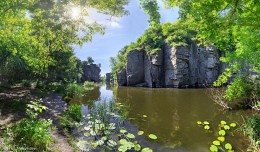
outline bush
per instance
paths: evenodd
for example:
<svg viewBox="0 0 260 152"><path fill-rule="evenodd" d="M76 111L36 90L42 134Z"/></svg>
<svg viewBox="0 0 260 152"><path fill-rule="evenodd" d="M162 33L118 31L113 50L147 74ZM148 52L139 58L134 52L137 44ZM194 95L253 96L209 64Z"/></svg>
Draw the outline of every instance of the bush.
<svg viewBox="0 0 260 152"><path fill-rule="evenodd" d="M60 125L65 128L71 128L73 126L74 122L80 122L81 118L82 118L83 114L81 110L81 105L79 105L73 104L75 105L70 105L65 112L63 112L60 118Z"/></svg>
<svg viewBox="0 0 260 152"><path fill-rule="evenodd" d="M75 83L69 83L66 87L66 91L65 95L69 97L72 97L77 96L83 94L84 90L83 86L79 85Z"/></svg>
<svg viewBox="0 0 260 152"><path fill-rule="evenodd" d="M252 118L250 118L246 121L246 125L249 131L248 132L248 136L250 136L253 140L258 141L260 141L260 116L258 115L253 116Z"/></svg>
<svg viewBox="0 0 260 152"><path fill-rule="evenodd" d="M86 90L93 89L93 88L95 85L95 83L93 82L85 81L83 85L84 89Z"/></svg>
<svg viewBox="0 0 260 152"><path fill-rule="evenodd" d="M35 148L38 150L45 150L50 143L52 143L53 140L51 135L48 129L52 123L52 121L50 120L39 119L39 120L22 119L21 121L14 126L13 131L14 139L15 143L17 143L21 145L26 145L26 146Z"/></svg>

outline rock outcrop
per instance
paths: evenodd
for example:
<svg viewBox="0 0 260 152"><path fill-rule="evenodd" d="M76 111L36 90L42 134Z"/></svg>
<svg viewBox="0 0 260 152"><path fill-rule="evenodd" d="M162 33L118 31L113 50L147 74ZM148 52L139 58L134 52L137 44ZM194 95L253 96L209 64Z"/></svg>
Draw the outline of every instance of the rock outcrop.
<svg viewBox="0 0 260 152"><path fill-rule="evenodd" d="M110 84L112 80L112 78L111 75L112 77L111 73L106 73L106 84Z"/></svg>
<svg viewBox="0 0 260 152"><path fill-rule="evenodd" d="M83 73L81 78L81 82L89 81L90 82L101 82L100 75L101 70L99 66L95 64L91 64L89 65L82 65L82 67Z"/></svg>
<svg viewBox="0 0 260 152"><path fill-rule="evenodd" d="M223 65L220 64L219 59L219 54L214 46L208 47L198 46L196 42L192 42L189 46L185 46L171 47L166 44L163 50L159 50L154 54L148 54L143 50L133 50L129 52L127 56L127 60L126 69L121 71L117 74L118 84L120 86L142 86L159 88L160 87L203 87L215 81L222 70Z"/></svg>
<svg viewBox="0 0 260 152"><path fill-rule="evenodd" d="M127 78L126 73L126 69L123 69L117 73L117 82L119 86L126 86L127 84Z"/></svg>

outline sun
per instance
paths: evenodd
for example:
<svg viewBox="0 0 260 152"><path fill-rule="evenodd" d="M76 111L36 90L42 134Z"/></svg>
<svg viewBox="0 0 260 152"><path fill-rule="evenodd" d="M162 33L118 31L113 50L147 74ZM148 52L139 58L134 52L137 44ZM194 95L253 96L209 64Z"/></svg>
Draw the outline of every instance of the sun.
<svg viewBox="0 0 260 152"><path fill-rule="evenodd" d="M79 17L81 13L81 9L79 7L73 6L71 9L71 16L74 20L75 19Z"/></svg>

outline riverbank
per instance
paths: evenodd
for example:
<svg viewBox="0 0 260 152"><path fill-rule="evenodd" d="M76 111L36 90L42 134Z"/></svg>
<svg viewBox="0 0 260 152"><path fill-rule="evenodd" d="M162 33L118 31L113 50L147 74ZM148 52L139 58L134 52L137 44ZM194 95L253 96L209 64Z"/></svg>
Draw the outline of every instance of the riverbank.
<svg viewBox="0 0 260 152"><path fill-rule="evenodd" d="M25 112L26 105L30 99L36 99L34 98L40 99L39 94L39 90L29 88L21 87L15 87L15 88L4 90L0 93L0 109L1 111L0 120L1 136L5 133L9 126L12 126L23 118L26 118L26 110ZM44 98L42 98L42 105L46 106L48 109L39 115L39 118L45 119L49 119L53 120L50 131L51 135L54 140L52 145L48 149L48 151L52 151L71 152L73 151L73 147L69 143L67 137L63 134L62 129L59 124L58 118L61 114L67 107L67 102L63 101L62 96L58 94L46 93ZM2 147L4 151L8 151L12 149L11 145L5 144L5 140L1 137L0 147Z"/></svg>

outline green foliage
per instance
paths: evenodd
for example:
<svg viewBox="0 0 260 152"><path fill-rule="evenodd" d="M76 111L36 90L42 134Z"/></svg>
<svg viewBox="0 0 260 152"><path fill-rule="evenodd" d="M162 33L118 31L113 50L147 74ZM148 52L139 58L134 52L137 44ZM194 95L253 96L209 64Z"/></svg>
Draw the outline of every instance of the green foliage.
<svg viewBox="0 0 260 152"><path fill-rule="evenodd" d="M149 17L148 23L149 21L150 26L155 26L160 24L160 19L161 17L159 12L159 8L158 4L156 0L140 0L140 4L144 11L144 12L148 14L150 18Z"/></svg>
<svg viewBox="0 0 260 152"><path fill-rule="evenodd" d="M13 134L14 142L21 145L25 145L29 147L33 147L37 149L38 150L46 150L47 146L49 146L52 142L52 137L49 131L49 128L52 123L52 121L50 120L45 120L41 119L37 120L36 119L32 120L28 119L23 119L13 127Z"/></svg>
<svg viewBox="0 0 260 152"><path fill-rule="evenodd" d="M90 90L94 88L95 87L95 83L93 82L85 81L83 85L83 88L86 90Z"/></svg>
<svg viewBox="0 0 260 152"><path fill-rule="evenodd" d="M65 96L69 97L73 97L78 96L83 94L84 92L85 91L83 86L79 84L75 83L70 83L66 85L65 94Z"/></svg>
<svg viewBox="0 0 260 152"><path fill-rule="evenodd" d="M258 115L253 116L252 118L250 118L246 121L247 135L248 136L254 140L256 141L260 141L260 116Z"/></svg>
<svg viewBox="0 0 260 152"><path fill-rule="evenodd" d="M81 105L78 105L74 104L67 107L66 111L64 111L59 119L60 123L61 126L65 128L69 128L69 129L73 127L75 123L76 122L80 122L80 121L83 116L83 114L81 110Z"/></svg>
<svg viewBox="0 0 260 152"><path fill-rule="evenodd" d="M45 79L49 81L59 80L68 81L78 80L81 72L78 60L75 56L72 45L81 45L85 42L91 41L94 34L99 33L103 34L104 27L94 22L86 22L85 17L88 16L87 8L96 8L101 13L119 17L129 13L123 7L128 4L127 0L118 1L112 2L104 0L95 1L91 0L86 1L76 0L59 1L53 0L45 1L25 0L19 0L15 1L0 1L0 57L0 72L1 78L10 82L13 81L19 81L25 79ZM81 11L80 15L76 18L71 17L71 8L78 7Z"/></svg>
<svg viewBox="0 0 260 152"><path fill-rule="evenodd" d="M26 112L29 116L29 119L27 118L22 119L21 121L14 125L11 131L12 136L15 144L30 147L36 148L38 150L47 150L47 146L51 144L53 140L51 135L49 131L49 128L52 123L52 120L38 119L37 120L38 113L41 113L42 111L47 109L47 107L41 105L42 100L33 100L35 101L30 101L30 104L27 104L27 107Z"/></svg>
<svg viewBox="0 0 260 152"><path fill-rule="evenodd" d="M206 45L215 44L217 48L224 52L221 61L229 65L215 83L215 86L221 86L226 84L236 72L238 77L240 72L246 69L249 72L255 72L259 74L260 70L259 62L260 64L260 43L259 30L260 24L259 17L260 11L259 2L254 0L236 1L223 0L215 1L180 0L163 0L168 7L176 6L180 8L179 15L180 13L180 21L185 23L188 27L196 32L196 39ZM227 91L226 98L230 100L236 99L242 97L245 92L244 88L244 82L237 78ZM238 88L238 94L236 92Z"/></svg>

